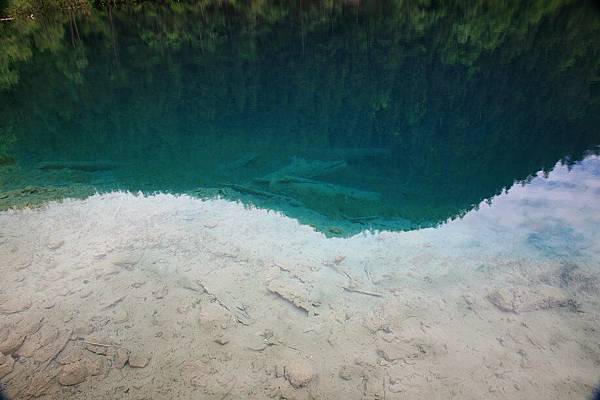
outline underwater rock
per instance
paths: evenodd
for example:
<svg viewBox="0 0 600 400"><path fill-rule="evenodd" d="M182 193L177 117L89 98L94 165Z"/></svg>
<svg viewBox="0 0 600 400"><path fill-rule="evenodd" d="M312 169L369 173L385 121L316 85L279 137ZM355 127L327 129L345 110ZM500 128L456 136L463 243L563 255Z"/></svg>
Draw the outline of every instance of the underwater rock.
<svg viewBox="0 0 600 400"><path fill-rule="evenodd" d="M87 371L84 365L80 362L76 362L64 365L61 368L58 375L58 381L61 385L66 386L71 386L79 384L85 381L87 377Z"/></svg>
<svg viewBox="0 0 600 400"><path fill-rule="evenodd" d="M284 376L289 383L295 388L300 388L305 386L316 379L318 375L314 368L307 360L301 359L297 359L284 367Z"/></svg>
<svg viewBox="0 0 600 400"><path fill-rule="evenodd" d="M346 258L346 256L345 256L340 255L335 257L334 262L335 265L340 265Z"/></svg>
<svg viewBox="0 0 600 400"><path fill-rule="evenodd" d="M129 315L127 311L123 310L117 310L114 314L110 319L115 324L121 324L126 322L129 321Z"/></svg>
<svg viewBox="0 0 600 400"><path fill-rule="evenodd" d="M56 250L63 246L65 242L63 241L65 240L50 240L47 245L48 249L52 250Z"/></svg>
<svg viewBox="0 0 600 400"><path fill-rule="evenodd" d="M140 351L133 351L129 356L129 363L130 367L135 368L142 368L146 367L149 363L151 358L150 355Z"/></svg>
<svg viewBox="0 0 600 400"><path fill-rule="evenodd" d="M58 383L64 386L70 386L77 385L84 381L87 377L88 373L85 367L81 362L78 361L71 364L67 364L62 366L58 375Z"/></svg>
<svg viewBox="0 0 600 400"><path fill-rule="evenodd" d="M269 282L267 286L267 290L296 307L299 310L309 315L313 314L312 309L312 303L309 299L307 291L302 285L277 279L276 279Z"/></svg>
<svg viewBox="0 0 600 400"><path fill-rule="evenodd" d="M11 330L8 334L6 338L0 343L0 353L5 354L12 354L19 349L23 342L25 338L25 334L22 333L15 330Z"/></svg>
<svg viewBox="0 0 600 400"><path fill-rule="evenodd" d="M129 350L128 350L124 348L118 348L113 355L112 362L112 366L118 369L123 369L127 362L128 362L130 354Z"/></svg>
<svg viewBox="0 0 600 400"><path fill-rule="evenodd" d="M352 380L352 374L350 369L348 366L344 366L339 370L338 375L341 379L348 381Z"/></svg>
<svg viewBox="0 0 600 400"><path fill-rule="evenodd" d="M535 287L495 289L487 295L487 299L501 311L518 313L550 309L564 307L573 307L577 303L571 298L561 289L544 285L540 285Z"/></svg>
<svg viewBox="0 0 600 400"><path fill-rule="evenodd" d="M214 342L221 345L225 345L229 343L230 340L228 338L221 335L214 340Z"/></svg>

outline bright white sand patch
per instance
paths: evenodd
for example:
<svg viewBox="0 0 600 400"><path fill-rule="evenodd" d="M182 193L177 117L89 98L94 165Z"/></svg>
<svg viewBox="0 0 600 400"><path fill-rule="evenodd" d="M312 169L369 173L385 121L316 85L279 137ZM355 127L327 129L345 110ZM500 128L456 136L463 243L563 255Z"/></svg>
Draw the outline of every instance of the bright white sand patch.
<svg viewBox="0 0 600 400"><path fill-rule="evenodd" d="M559 167L550 180L515 189L486 206L440 228L400 233L366 233L346 239L329 238L282 215L221 200L203 201L185 196L159 195L144 197L120 192L51 204L41 209L0 212L0 352L0 377L12 399L39 396L70 399L160 398L274 398L407 399L436 398L485 399L584 398L600 374L600 304L598 208L596 183L580 170L579 188L559 184L566 173Z"/></svg>

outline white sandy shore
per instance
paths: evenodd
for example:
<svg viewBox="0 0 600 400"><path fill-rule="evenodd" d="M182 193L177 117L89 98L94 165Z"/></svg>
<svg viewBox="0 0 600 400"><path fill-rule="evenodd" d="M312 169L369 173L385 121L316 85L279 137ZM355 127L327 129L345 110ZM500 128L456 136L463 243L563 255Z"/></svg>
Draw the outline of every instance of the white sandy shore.
<svg viewBox="0 0 600 400"><path fill-rule="evenodd" d="M346 239L328 238L281 215L221 200L203 201L185 196L158 195L146 197L123 193L96 195L84 200L69 200L33 210L0 212L0 370L0 379L11 399L44 398L79 399L310 399L569 399L586 398L600 376L600 239L597 183L580 170L579 188L564 184L565 171L559 167L548 181L537 180L525 188L516 187L487 206L441 228L401 233L367 233Z"/></svg>

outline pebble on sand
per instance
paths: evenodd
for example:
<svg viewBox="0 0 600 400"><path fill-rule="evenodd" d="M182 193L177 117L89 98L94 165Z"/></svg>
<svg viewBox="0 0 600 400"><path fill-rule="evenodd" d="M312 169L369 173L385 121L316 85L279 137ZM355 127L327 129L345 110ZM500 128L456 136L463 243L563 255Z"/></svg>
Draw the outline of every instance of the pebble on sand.
<svg viewBox="0 0 600 400"><path fill-rule="evenodd" d="M317 374L312 365L308 361L304 360L296 360L296 361L286 365L284 372L285 377L294 388L298 388L306 386L317 378Z"/></svg>
<svg viewBox="0 0 600 400"><path fill-rule="evenodd" d="M142 352L138 351L133 351L129 356L129 363L130 367L135 368L143 368L147 366L150 361L150 356Z"/></svg>
<svg viewBox="0 0 600 400"><path fill-rule="evenodd" d="M52 250L56 250L63 246L65 242L63 241L65 240L50 240L47 245L48 249Z"/></svg>
<svg viewBox="0 0 600 400"><path fill-rule="evenodd" d="M118 348L114 354L113 357L113 364L112 364L115 368L120 369L124 368L129 359L130 352L127 349L123 348Z"/></svg>
<svg viewBox="0 0 600 400"><path fill-rule="evenodd" d="M59 372L58 377L58 381L61 385L65 386L69 386L76 385L80 383L84 382L87 376L87 372L84 366L79 362L76 362L62 366Z"/></svg>
<svg viewBox="0 0 600 400"><path fill-rule="evenodd" d="M7 336L6 339L0 342L0 353L7 354L11 354L20 348L26 336L22 333L17 331L10 331Z"/></svg>
<svg viewBox="0 0 600 400"><path fill-rule="evenodd" d="M342 379L348 381L352 380L352 374L350 368L347 366L343 366L339 371L338 376Z"/></svg>

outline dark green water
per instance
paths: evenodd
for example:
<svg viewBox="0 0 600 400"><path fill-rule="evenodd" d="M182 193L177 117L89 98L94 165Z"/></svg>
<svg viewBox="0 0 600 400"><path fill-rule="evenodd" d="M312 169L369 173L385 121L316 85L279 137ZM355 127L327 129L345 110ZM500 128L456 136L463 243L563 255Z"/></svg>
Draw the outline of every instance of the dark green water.
<svg viewBox="0 0 600 400"><path fill-rule="evenodd" d="M565 1L458 2L454 1L335 3L237 3L168 1L115 7L99 6L67 11L48 7L35 11L34 20L23 16L0 24L0 203L3 208L55 198L116 190L185 193L206 197L221 196L276 210L333 235L348 235L368 228L409 229L435 225L458 217L517 182L525 182L539 170L549 171L559 160L571 164L598 150L600 142L600 14L591 2ZM8 7L3 14L18 12Z"/></svg>

